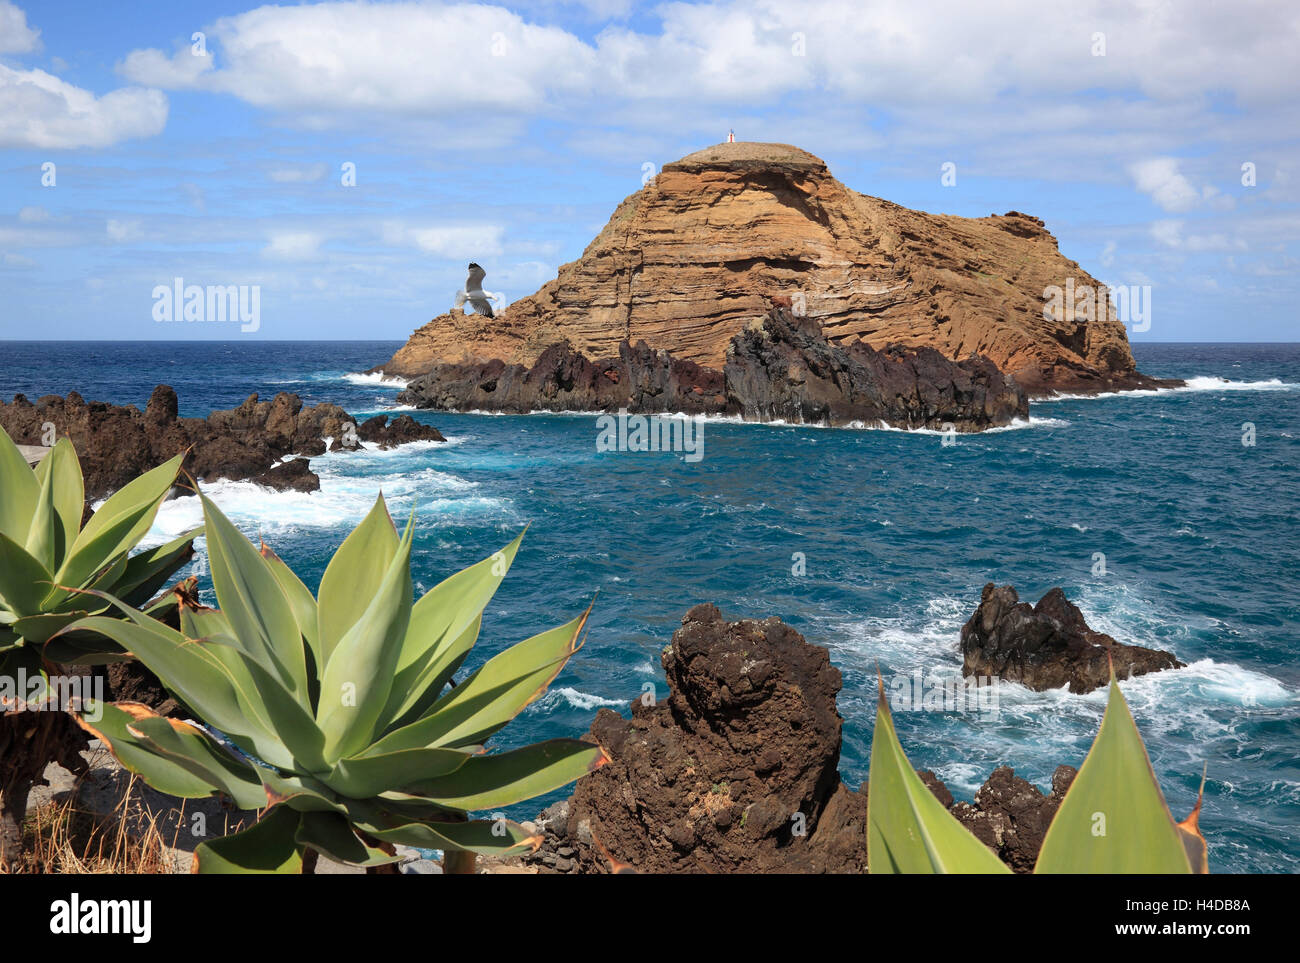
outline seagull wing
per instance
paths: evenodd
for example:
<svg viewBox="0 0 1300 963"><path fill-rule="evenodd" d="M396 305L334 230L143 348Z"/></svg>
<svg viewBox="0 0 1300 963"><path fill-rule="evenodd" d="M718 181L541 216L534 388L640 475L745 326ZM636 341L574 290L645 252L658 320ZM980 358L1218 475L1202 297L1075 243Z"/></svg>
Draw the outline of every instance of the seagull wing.
<svg viewBox="0 0 1300 963"><path fill-rule="evenodd" d="M468 302L475 312L490 318L495 316L491 305L488 299L480 293L478 294L472 294L468 296Z"/></svg>
<svg viewBox="0 0 1300 963"><path fill-rule="evenodd" d="M465 288L466 291L471 291L480 290L486 274L483 268L475 263L471 263Z"/></svg>

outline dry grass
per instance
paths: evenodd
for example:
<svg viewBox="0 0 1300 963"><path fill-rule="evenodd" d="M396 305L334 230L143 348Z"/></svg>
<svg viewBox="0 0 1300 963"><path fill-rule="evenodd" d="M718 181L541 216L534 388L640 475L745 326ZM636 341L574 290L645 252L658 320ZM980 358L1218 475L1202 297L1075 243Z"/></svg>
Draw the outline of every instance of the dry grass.
<svg viewBox="0 0 1300 963"><path fill-rule="evenodd" d="M176 829L170 842L165 839L155 816L147 815L137 832L127 833L126 809L135 783L133 778L117 809L103 816L77 808L75 790L64 799L50 802L29 812L24 823L24 857L19 872L41 874L165 874L173 872L170 852L175 846L183 819L176 821Z"/></svg>

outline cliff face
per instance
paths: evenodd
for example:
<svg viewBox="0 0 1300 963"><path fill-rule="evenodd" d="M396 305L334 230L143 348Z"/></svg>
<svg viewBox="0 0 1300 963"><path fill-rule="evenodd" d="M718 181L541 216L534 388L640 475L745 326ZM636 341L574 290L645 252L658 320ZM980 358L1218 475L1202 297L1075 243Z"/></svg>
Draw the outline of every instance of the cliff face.
<svg viewBox="0 0 1300 963"><path fill-rule="evenodd" d="M1062 254L1040 220L1018 213L975 219L920 213L845 188L816 156L785 144L733 143L717 145L665 166L651 183L625 200L579 260L561 266L558 277L491 320L451 310L419 329L381 370L407 378L427 373L435 363L499 360L531 366L550 345L564 340L587 357L611 357L623 340L669 350L679 359L721 369L730 340L777 299L786 299L821 324L828 339L844 343L862 339L872 346L930 346L954 360L982 353L1031 391L1109 389L1140 384L1123 325L1112 317L1088 320L1082 303L1071 317L1044 318L1044 290L1052 285L1100 285Z"/></svg>

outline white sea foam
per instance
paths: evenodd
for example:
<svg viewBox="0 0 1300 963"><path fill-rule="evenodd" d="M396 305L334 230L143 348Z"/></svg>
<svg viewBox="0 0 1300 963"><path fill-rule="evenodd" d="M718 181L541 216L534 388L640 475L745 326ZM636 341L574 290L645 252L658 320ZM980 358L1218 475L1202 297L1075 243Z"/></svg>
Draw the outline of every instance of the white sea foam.
<svg viewBox="0 0 1300 963"><path fill-rule="evenodd" d="M343 375L343 379L355 385L380 385L401 388L407 387L408 380L380 372L348 372Z"/></svg>
<svg viewBox="0 0 1300 963"><path fill-rule="evenodd" d="M1222 391L1287 391L1300 388L1300 384L1284 382L1277 378L1255 381L1234 381L1212 376L1197 376L1186 379L1186 385L1169 388L1140 389L1092 394L1057 394L1041 399L1035 399L1035 403L1048 403L1064 401L1089 400L1123 397L1148 397L1193 392Z"/></svg>
<svg viewBox="0 0 1300 963"><path fill-rule="evenodd" d="M561 707L562 702L567 707L588 711L603 707L625 707L630 700L613 700L565 686L551 689L536 704L537 708L549 711Z"/></svg>
<svg viewBox="0 0 1300 963"><path fill-rule="evenodd" d="M976 433L960 433L968 437L1034 428L1044 428L1067 427L1071 422L1060 418L1031 416L1027 418L1016 418L1006 425L992 427ZM856 421L844 426L850 429L895 432L918 435L942 436L950 433L940 429L922 427L916 428L903 428L889 425L883 422L871 423Z"/></svg>

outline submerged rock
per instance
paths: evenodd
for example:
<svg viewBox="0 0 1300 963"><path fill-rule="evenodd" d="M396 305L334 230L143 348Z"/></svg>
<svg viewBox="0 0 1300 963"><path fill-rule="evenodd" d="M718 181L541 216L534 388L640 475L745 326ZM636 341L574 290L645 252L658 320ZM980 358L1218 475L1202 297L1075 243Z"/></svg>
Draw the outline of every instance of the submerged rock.
<svg viewBox="0 0 1300 963"><path fill-rule="evenodd" d="M445 438L438 429L415 421L409 414L403 414L389 422L389 415L377 415L363 422L357 429L357 433L361 440L377 444L382 451L399 445L417 441L446 442Z"/></svg>
<svg viewBox="0 0 1300 963"><path fill-rule="evenodd" d="M398 399L421 408L515 412L572 410L737 415L749 421L784 421L834 425L883 423L896 427L975 431L1006 424L1029 413L1026 393L985 357L972 357L957 363L931 348L889 348L880 352L863 342L841 345L828 340L816 319L796 316L788 305L777 305L731 340L722 372L639 344L620 343L618 356L592 361L565 342L548 347L531 367L495 360L481 363L439 364L409 384Z"/></svg>
<svg viewBox="0 0 1300 963"><path fill-rule="evenodd" d="M1108 635L1090 629L1078 608L1069 602L1061 588L1052 588L1034 607L1020 600L1014 588L986 583L980 604L960 632L964 675L992 676L1020 683L1038 691L1068 686L1072 693L1085 693L1109 684L1109 662L1113 660L1116 677L1122 679L1155 671L1185 666L1170 652L1120 643Z"/></svg>

